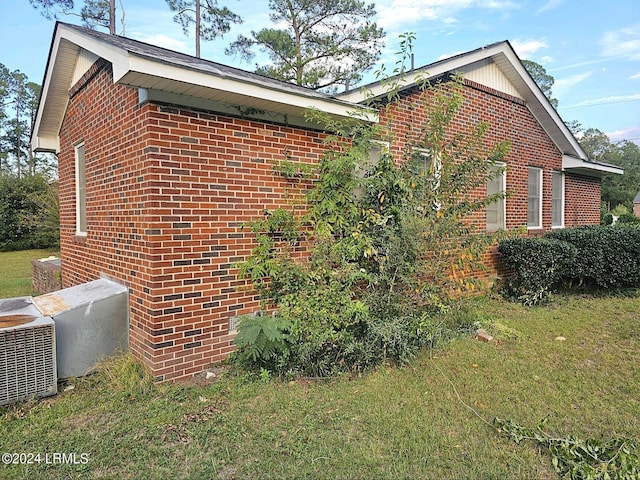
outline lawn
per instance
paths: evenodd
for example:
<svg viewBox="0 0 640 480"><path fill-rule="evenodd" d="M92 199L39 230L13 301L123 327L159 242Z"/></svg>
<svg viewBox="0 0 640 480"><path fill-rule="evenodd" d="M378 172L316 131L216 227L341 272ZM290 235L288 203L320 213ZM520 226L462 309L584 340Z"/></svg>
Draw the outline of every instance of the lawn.
<svg viewBox="0 0 640 480"><path fill-rule="evenodd" d="M27 251L7 252L0 252L0 298L4 298L31 295L35 293L32 288L32 271L31 260L36 259L49 257L51 255L58 255L57 252L46 250L25 250Z"/></svg>
<svg viewBox="0 0 640 480"><path fill-rule="evenodd" d="M640 297L604 298L555 296L547 307L527 308L495 299L474 300L472 314L495 338L489 344L465 337L419 357L403 368L384 367L368 374L322 381L303 380L288 382L247 376L233 371L219 372L213 380L177 385L154 385L142 378L140 367L127 356L105 363L96 374L64 384L56 397L0 408L0 451L41 454L41 461L28 465L0 465L0 478L25 479L41 478L224 479L291 479L558 479L547 451L527 442L515 444L486 423L499 416L532 427L547 418L546 430L554 435L606 439L622 437L640 440L640 374L639 349ZM76 453L76 464L60 464L53 453Z"/></svg>

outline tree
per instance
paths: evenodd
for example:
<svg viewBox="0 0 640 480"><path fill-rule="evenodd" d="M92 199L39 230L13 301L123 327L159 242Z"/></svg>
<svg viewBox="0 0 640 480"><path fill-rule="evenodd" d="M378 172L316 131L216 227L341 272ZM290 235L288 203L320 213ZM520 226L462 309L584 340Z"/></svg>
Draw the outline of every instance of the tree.
<svg viewBox="0 0 640 480"><path fill-rule="evenodd" d="M14 175L19 178L25 175L32 176L40 172L48 178L55 178L55 160L51 154L44 154L40 156L33 156L29 147L30 129L36 115L40 90L40 85L29 81L25 74L17 70L12 72L0 63L0 175Z"/></svg>
<svg viewBox="0 0 640 480"><path fill-rule="evenodd" d="M110 34L116 34L116 21L115 17L116 11L115 4L115 0L84 0L84 3L79 13L74 11L75 7L74 0L29 0L30 4L39 11L46 19L57 19L59 14L75 16L80 17L84 26L93 29L98 26L108 29ZM124 32L124 21L125 15L122 0L119 0L120 8L122 12L121 23Z"/></svg>
<svg viewBox="0 0 640 480"><path fill-rule="evenodd" d="M602 162L616 165L624 169L624 175L605 174L602 178L602 200L609 211L619 205L625 206L630 212L633 208L632 201L640 189L640 147L635 143L628 141L624 141L618 144L612 143L607 135L598 129L590 128L585 131L579 142L590 158Z"/></svg>
<svg viewBox="0 0 640 480"><path fill-rule="evenodd" d="M522 60L522 62L528 72L539 87L554 107L554 108L558 108L558 100L552 97L552 87L555 81L554 77L548 74L543 66L535 62L528 60Z"/></svg>
<svg viewBox="0 0 640 480"><path fill-rule="evenodd" d="M270 18L273 25L284 25L280 28L264 28L258 31L252 31L249 37L241 35L226 50L226 54L238 54L247 61L254 58L256 49L266 53L271 60L269 64L257 65L256 73L315 89L337 90L338 85L354 85L361 80L362 73L370 69L378 59L383 45L384 32L372 20L376 14L375 6L358 0L269 0L269 6L271 10Z"/></svg>
<svg viewBox="0 0 640 480"><path fill-rule="evenodd" d="M166 0L171 10L175 12L174 21L181 25L185 34L188 35L189 29L192 24L195 24L196 57L200 58L200 39L212 40L226 33L230 30L232 24L242 23L241 17L232 12L226 7L219 7L217 0Z"/></svg>

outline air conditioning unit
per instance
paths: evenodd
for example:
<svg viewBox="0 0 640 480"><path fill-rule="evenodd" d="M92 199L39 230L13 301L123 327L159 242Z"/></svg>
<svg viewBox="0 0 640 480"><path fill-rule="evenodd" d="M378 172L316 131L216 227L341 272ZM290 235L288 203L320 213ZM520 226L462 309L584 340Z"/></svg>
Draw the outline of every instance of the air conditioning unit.
<svg viewBox="0 0 640 480"><path fill-rule="evenodd" d="M57 378L54 321L49 317L42 317L39 311L31 302L31 296L0 300L0 405L26 400L32 397L41 397L57 394Z"/></svg>

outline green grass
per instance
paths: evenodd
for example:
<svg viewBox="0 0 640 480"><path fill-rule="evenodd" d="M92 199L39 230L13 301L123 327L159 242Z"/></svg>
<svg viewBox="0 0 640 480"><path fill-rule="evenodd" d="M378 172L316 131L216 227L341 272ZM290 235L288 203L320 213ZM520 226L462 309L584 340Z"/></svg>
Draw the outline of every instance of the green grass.
<svg viewBox="0 0 640 480"><path fill-rule="evenodd" d="M32 271L31 260L47 257L51 255L58 255L57 252L46 250L25 250L27 251L5 252L0 252L0 298L4 298L30 295L35 294L32 287Z"/></svg>
<svg viewBox="0 0 640 480"><path fill-rule="evenodd" d="M95 374L69 382L75 387L53 397L0 408L0 452L49 454L49 464L0 465L0 479L112 478L117 479L300 479L558 479L547 453L530 443L515 444L484 422L499 417L532 427L547 417L547 431L558 436L572 435L606 440L619 437L640 440L640 374L639 349L640 297L617 298L559 297L546 307L528 308L487 298L474 301L473 314L496 338L488 344L466 337L421 356L404 368L384 368L360 377L343 377L326 381L264 382L231 371L218 377L218 381L155 386L129 355L104 363ZM51 464L53 453L87 454L89 462L69 465ZM0 282L6 271L0 264Z"/></svg>

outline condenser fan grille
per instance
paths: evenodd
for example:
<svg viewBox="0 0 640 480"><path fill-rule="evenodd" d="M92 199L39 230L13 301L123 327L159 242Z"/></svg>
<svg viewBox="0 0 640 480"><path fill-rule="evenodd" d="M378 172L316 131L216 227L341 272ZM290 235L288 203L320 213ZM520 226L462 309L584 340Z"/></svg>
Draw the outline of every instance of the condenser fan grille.
<svg viewBox="0 0 640 480"><path fill-rule="evenodd" d="M35 326L27 325L9 329L0 329L0 405L28 399L34 396L44 396L56 394L57 388L54 322L49 319L40 319Z"/></svg>

